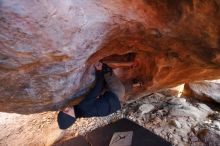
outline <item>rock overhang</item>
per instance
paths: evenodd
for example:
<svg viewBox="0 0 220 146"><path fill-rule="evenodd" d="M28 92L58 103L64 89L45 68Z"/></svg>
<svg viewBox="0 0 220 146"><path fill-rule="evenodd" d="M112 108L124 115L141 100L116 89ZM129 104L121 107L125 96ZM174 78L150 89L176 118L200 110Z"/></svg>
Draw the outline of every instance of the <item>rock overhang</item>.
<svg viewBox="0 0 220 146"><path fill-rule="evenodd" d="M130 53L135 53L137 59L141 61L139 67L129 71L130 79L137 79L143 82L145 90L153 91L159 89L167 87L171 87L181 83L207 79L216 79L220 78L220 63L219 34L220 30L219 9L220 3L216 0L210 0L199 2L194 0L186 1L159 1L147 0L129 1L121 0L116 2L110 1L55 1L51 2L39 1L30 2L25 0L18 2L2 0L0 8L0 28L1 32L0 41L0 85L1 96L0 100L1 106L0 110L7 112L30 113L39 112L49 110L56 110L76 93L83 92L94 80L92 74L93 70L92 66L96 61L115 54L122 55Z"/></svg>

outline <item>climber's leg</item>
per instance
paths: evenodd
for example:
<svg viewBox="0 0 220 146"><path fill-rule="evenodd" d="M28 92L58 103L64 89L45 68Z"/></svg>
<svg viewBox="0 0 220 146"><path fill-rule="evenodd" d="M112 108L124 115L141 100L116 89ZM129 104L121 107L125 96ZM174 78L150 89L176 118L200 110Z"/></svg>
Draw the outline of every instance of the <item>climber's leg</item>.
<svg viewBox="0 0 220 146"><path fill-rule="evenodd" d="M116 95L119 99L120 101L124 102L125 100L124 95L125 97L125 88L121 81L117 78L115 74L112 72L113 73L108 73L104 75L105 80L107 84L108 89L115 94L116 94Z"/></svg>

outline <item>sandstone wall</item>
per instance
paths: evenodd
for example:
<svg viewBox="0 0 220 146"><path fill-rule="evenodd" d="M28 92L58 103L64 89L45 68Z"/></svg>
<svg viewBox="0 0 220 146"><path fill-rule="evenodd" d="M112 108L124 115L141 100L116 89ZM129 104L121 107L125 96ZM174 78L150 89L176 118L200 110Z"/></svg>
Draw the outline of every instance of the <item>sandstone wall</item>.
<svg viewBox="0 0 220 146"><path fill-rule="evenodd" d="M94 79L91 74L93 71L92 64L98 60L113 54L125 54L131 52L136 53L137 59L141 60L140 66L134 70L129 70L130 79L137 79L144 83L144 90L156 90L166 87L170 87L180 83L206 79L215 79L220 78L220 52L219 45L220 23L219 0L166 0L162 1L156 0L84 0L67 0L63 1L57 0L50 1L40 0L35 0L31 1L27 0L14 1L10 0L0 0L0 7L0 111L24 113L32 113L50 110L56 110L68 100L81 92L84 92Z"/></svg>

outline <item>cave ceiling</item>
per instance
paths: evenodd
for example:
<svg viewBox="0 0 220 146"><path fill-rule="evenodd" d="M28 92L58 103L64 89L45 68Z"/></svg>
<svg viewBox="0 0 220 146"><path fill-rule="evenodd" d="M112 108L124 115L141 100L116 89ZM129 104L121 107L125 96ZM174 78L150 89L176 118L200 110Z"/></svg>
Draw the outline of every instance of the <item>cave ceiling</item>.
<svg viewBox="0 0 220 146"><path fill-rule="evenodd" d="M220 79L220 11L220 0L214 0L129 0L71 0L63 1L55 0L51 1L39 0L35 0L31 1L27 0L14 1L10 0L0 0L0 107L0 111L9 112L26 113L24 114L58 109L67 101L76 97L80 94L87 91L89 87L94 80L92 73L95 69L91 66L99 60L113 55L123 55L131 53L135 54L135 59L139 61L138 67L127 70L123 72L123 82L134 80L143 83L143 89L147 91L153 91L164 88L171 87L183 83L207 79Z"/></svg>

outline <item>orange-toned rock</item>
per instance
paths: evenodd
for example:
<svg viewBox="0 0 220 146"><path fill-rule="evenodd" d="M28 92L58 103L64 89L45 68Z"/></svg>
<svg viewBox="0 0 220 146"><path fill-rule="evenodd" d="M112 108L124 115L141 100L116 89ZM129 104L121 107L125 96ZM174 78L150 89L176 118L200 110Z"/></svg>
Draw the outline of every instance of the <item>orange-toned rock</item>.
<svg viewBox="0 0 220 146"><path fill-rule="evenodd" d="M63 1L47 1L41 0L31 1L25 0L15 1L1 0L0 7L0 111L24 113L31 113L49 110L56 110L70 99L74 99L77 93L78 94L88 87L94 81L94 77L90 73L93 72L92 64L100 59L116 54L120 55L130 53L136 54L136 59L141 60L139 65L134 69L123 69L122 73L129 76L124 80L134 81L143 83L144 90L155 90L174 86L186 82L192 82L197 80L212 79L216 79L220 78L220 40L219 36L220 30L220 2L217 0L205 0L201 1L193 0L167 0L163 1L147 0L131 0L105 1L101 0Z"/></svg>

